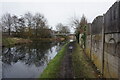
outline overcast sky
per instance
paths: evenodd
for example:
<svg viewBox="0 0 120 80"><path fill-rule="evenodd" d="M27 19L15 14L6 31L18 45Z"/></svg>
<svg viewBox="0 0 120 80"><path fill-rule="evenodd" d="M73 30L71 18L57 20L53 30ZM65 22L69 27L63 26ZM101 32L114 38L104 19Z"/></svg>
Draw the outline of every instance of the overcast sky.
<svg viewBox="0 0 120 80"><path fill-rule="evenodd" d="M58 23L62 23L66 25L70 23L70 19L73 17L77 17L79 18L84 14L88 20L88 22L92 22L94 18L105 13L112 5L117 0L15 0L17 1L13 0L2 0L4 1L0 1L0 7L1 13L0 11L0 16L5 13L7 12L13 14L15 14L19 16L24 14L25 13L29 11L30 12L34 14L34 13L38 12L44 14L45 18L47 18L48 22L49 25L53 27Z"/></svg>

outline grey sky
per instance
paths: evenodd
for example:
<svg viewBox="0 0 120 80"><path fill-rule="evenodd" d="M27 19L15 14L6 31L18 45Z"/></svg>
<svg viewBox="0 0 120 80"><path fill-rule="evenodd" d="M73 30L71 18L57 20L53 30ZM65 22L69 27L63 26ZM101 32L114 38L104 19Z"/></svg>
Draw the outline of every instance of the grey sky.
<svg viewBox="0 0 120 80"><path fill-rule="evenodd" d="M34 13L39 12L43 14L44 14L44 15L47 19L48 20L48 24L53 27L58 23L60 23L60 22L66 25L70 23L70 19L75 16L80 18L82 15L83 14L87 17L88 21L88 22L92 22L93 20L96 16L104 14L116 0L111 0L107 1L101 0L94 1L94 0L90 2L89 0L89 2L85 0L84 2L84 0L80 2L76 2L73 0L72 2L64 1L64 0L61 2L54 2L56 1L49 2L45 1L47 2L42 1L44 2L37 2L29 1L31 2L26 1L18 2L20 1L16 2L4 2L0 3L0 8L2 8L2 10L0 14L0 16L5 13L7 12L13 14L15 14L19 16L19 15L23 15L25 12L29 11L34 14Z"/></svg>

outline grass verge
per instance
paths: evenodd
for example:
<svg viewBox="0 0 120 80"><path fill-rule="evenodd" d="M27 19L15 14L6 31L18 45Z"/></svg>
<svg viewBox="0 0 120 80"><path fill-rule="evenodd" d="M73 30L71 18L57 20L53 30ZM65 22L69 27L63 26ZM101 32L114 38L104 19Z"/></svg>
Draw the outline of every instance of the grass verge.
<svg viewBox="0 0 120 80"><path fill-rule="evenodd" d="M73 52L72 58L73 64L72 62L75 76L75 78L96 78L96 76L93 69L90 65L85 57L85 56L82 49L80 47L77 43L75 45L76 47L74 51Z"/></svg>
<svg viewBox="0 0 120 80"><path fill-rule="evenodd" d="M63 56L64 58L64 54L66 50L66 48L68 43L66 43L58 53L49 63L43 72L40 76L40 78L58 78L58 74L59 76L58 72L60 71L60 67L62 60Z"/></svg>
<svg viewBox="0 0 120 80"><path fill-rule="evenodd" d="M2 38L2 46L8 46L12 45L25 43L32 42L31 40L20 38Z"/></svg>

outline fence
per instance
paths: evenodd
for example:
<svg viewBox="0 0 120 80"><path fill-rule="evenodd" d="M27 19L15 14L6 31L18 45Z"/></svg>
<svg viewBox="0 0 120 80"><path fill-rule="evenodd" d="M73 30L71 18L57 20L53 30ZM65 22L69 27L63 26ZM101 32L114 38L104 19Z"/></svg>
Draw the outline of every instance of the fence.
<svg viewBox="0 0 120 80"><path fill-rule="evenodd" d="M100 71L103 75L103 77L110 78L120 78L120 0L119 2L115 2L103 16L99 16L95 18L91 24L89 22L87 30L86 49L86 52L89 57Z"/></svg>

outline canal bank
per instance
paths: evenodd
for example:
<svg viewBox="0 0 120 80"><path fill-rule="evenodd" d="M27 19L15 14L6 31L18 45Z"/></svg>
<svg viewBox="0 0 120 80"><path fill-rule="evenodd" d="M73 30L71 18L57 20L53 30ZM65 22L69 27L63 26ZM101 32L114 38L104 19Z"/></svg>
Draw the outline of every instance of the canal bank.
<svg viewBox="0 0 120 80"><path fill-rule="evenodd" d="M62 62L62 58L64 57L64 52L65 54L68 43L66 43L61 49L58 53L54 58L54 59L51 60L43 72L40 76L40 78L58 78L59 76L58 72L60 71L60 66Z"/></svg>
<svg viewBox="0 0 120 80"><path fill-rule="evenodd" d="M13 37L15 38L9 37L7 38L2 38L2 46L10 46L18 44L29 43L33 41L29 39L17 38Z"/></svg>
<svg viewBox="0 0 120 80"><path fill-rule="evenodd" d="M84 51L80 46L79 44L75 43L74 44L75 47L72 54L72 62L74 74L74 78L99 78L100 76L100 75L96 70L94 65L93 67L93 65L89 59L84 52Z"/></svg>
<svg viewBox="0 0 120 80"><path fill-rule="evenodd" d="M23 44L30 43L35 41L40 42L60 42L65 41L65 38L58 38L60 37L56 38L33 38L27 39L15 37L5 37L0 40L2 40L1 44L2 42L1 46L5 47L6 46L13 46L19 44Z"/></svg>
<svg viewBox="0 0 120 80"><path fill-rule="evenodd" d="M46 68L41 75L40 78L98 78L99 76L98 72L97 74L96 72L89 62L84 53L82 49L83 48L80 48L79 44L78 44L75 42L71 42L63 46L59 53L56 55L54 59L50 61L50 62L47 66ZM70 48L71 47L73 48Z"/></svg>

